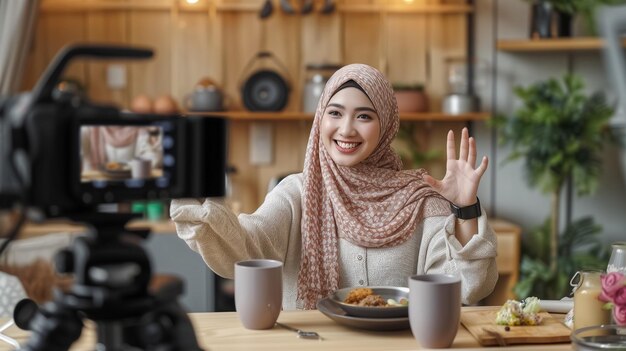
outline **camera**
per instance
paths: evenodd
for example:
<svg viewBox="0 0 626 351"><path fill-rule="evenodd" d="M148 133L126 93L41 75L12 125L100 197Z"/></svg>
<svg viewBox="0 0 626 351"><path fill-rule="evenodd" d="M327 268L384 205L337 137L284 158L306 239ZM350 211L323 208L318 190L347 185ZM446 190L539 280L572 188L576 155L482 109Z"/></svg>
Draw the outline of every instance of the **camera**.
<svg viewBox="0 0 626 351"><path fill-rule="evenodd" d="M171 276L165 284L157 285L153 279L149 257L139 242L150 234L148 230L126 228L126 224L135 214L97 212L97 205L132 200L223 196L225 191L227 122L224 118L199 116L161 115L127 113L114 106L91 103L81 94L63 89L57 84L65 67L75 57L126 59L150 58L152 50L130 47L91 45L76 45L67 47L57 55L31 92L0 99L0 208L22 208L20 218L0 248L0 254L17 234L25 218L25 209L37 209L47 217L64 217L87 224L88 230L86 235L75 238L71 247L62 250L55 255L55 267L59 273L73 275L72 286L65 290L54 290L54 300L39 306L27 298L16 305L14 319L19 328L33 331L24 350L68 350L81 334L85 319L93 320L97 330L97 349L116 350L200 350L191 322L178 301L184 287L180 279Z"/></svg>
<svg viewBox="0 0 626 351"><path fill-rule="evenodd" d="M108 46L81 45L69 47L58 55L31 92L4 99L0 103L0 208L7 208L18 202L41 210L51 217L92 209L98 204L144 199L165 199L187 197L223 196L225 188L227 121L219 117L139 114L120 111L117 107L91 103L83 95L62 91L56 86L64 68L73 57L114 58L146 58L152 55L151 50ZM120 155L110 156L118 149L125 149Z"/></svg>

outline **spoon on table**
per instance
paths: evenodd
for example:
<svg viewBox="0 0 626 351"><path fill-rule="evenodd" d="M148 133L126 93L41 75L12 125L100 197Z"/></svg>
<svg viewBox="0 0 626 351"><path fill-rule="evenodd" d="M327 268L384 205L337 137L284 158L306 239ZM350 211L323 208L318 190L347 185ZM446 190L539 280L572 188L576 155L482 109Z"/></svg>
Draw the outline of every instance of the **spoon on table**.
<svg viewBox="0 0 626 351"><path fill-rule="evenodd" d="M282 323L276 322L276 326L277 325L283 328L297 333L298 338L308 339L312 339L323 340L323 338L316 332L309 331L305 331L291 327Z"/></svg>

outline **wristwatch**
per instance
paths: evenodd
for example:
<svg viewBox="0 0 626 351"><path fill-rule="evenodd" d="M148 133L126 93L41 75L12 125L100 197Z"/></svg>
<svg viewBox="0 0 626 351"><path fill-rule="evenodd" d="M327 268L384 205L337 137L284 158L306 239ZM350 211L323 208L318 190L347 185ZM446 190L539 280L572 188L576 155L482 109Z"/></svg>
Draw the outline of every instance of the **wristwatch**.
<svg viewBox="0 0 626 351"><path fill-rule="evenodd" d="M475 204L464 207L457 207L454 203L450 202L451 210L454 215L459 219L465 220L480 217L482 213L479 198L478 200L478 196Z"/></svg>

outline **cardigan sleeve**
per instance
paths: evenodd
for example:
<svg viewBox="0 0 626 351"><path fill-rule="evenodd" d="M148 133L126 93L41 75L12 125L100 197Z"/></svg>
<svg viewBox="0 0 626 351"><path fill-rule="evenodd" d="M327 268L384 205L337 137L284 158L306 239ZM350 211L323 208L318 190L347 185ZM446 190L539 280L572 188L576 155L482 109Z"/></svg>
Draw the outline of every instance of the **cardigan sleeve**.
<svg viewBox="0 0 626 351"><path fill-rule="evenodd" d="M460 276L462 281L462 303L467 304L474 304L491 293L495 287L498 277L496 262L496 237L483 211L483 215L478 218L478 231L464 247L455 237L455 223L456 219L454 215L447 216L431 217L425 219L417 270L418 274L446 273Z"/></svg>
<svg viewBox="0 0 626 351"><path fill-rule="evenodd" d="M252 214L242 214L237 216L226 206L212 199L206 199L202 202L195 199L183 199L173 200L170 209L170 216L175 223L178 236L186 242L191 249L199 253L205 262L214 272L223 277L232 278L234 274L234 263L241 260L264 258L285 261L291 232L294 226L299 226L299 215L301 191L295 176L288 176L267 195L262 205Z"/></svg>

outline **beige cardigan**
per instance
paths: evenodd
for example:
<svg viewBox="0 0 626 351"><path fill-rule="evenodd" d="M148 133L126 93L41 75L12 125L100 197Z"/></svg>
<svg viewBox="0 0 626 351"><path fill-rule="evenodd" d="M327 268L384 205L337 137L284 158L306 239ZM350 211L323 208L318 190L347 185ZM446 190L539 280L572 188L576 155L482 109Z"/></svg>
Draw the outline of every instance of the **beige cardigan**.
<svg viewBox="0 0 626 351"><path fill-rule="evenodd" d="M176 225L178 236L185 241L191 249L199 253L210 268L220 276L232 278L234 273L234 262L255 258L267 258L283 261L283 309L296 309L297 281L301 251L301 199L303 178L301 173L286 178L266 196L264 203L252 214L242 214L237 216L225 206L207 198L203 204L194 199L172 200L170 214ZM498 276L496 266L496 238L484 213L478 220L478 232L463 248L454 235L455 219L454 215L428 218L419 223L413 236L403 244L388 248L366 248L355 245L343 239L339 240L340 288L365 285L374 286L408 286L408 277L414 274L435 273L446 273L458 275L462 280L462 303L473 304L485 297L493 290Z"/></svg>

